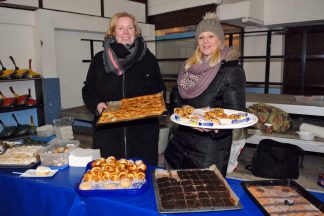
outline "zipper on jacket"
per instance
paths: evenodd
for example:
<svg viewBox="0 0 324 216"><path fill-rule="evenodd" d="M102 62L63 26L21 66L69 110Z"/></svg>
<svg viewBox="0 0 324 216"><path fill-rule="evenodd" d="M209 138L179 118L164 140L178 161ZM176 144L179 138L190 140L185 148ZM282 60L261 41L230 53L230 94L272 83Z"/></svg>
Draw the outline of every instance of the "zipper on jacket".
<svg viewBox="0 0 324 216"><path fill-rule="evenodd" d="M125 158L127 158L127 145L126 130L126 126L123 126L124 143L124 150ZM122 79L122 97L125 98L125 71L122 76L123 76Z"/></svg>

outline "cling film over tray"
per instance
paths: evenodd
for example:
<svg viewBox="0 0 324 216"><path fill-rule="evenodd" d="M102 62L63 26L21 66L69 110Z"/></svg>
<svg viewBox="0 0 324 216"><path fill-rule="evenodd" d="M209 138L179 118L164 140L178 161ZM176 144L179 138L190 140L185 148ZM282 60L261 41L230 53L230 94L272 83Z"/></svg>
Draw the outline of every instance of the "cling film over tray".
<svg viewBox="0 0 324 216"><path fill-rule="evenodd" d="M163 92L159 92L161 93L139 96L131 98L125 98L119 101L115 101L107 102L108 107L102 113L97 123L99 125L104 124L108 124L118 122L128 121L145 118L158 116L163 114L166 110L165 104L163 96Z"/></svg>

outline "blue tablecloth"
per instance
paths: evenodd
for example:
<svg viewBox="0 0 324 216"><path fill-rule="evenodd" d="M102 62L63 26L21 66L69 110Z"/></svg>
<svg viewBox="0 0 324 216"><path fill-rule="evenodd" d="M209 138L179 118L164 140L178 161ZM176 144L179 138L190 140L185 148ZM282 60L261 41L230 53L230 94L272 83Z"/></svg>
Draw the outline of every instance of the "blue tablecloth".
<svg viewBox="0 0 324 216"><path fill-rule="evenodd" d="M130 215L159 215L157 210L153 185L149 174L149 183L147 188L143 193L134 195L111 195L103 197L81 197L75 192L74 185L79 182L84 171L84 168L75 168L71 167L64 170L60 170L54 177L48 178L23 178L11 173L14 171L24 171L15 169L0 169L0 216L7 216L14 215L35 216L40 215L45 216L58 215L62 216L69 215L121 215L125 216ZM215 215L219 216L226 215L263 215L259 209L244 191L240 184L240 180L227 179L228 183L239 198L244 209L218 212L190 213L199 216ZM323 202L324 200L324 193L311 192ZM190 215L189 214L175 214L179 216Z"/></svg>

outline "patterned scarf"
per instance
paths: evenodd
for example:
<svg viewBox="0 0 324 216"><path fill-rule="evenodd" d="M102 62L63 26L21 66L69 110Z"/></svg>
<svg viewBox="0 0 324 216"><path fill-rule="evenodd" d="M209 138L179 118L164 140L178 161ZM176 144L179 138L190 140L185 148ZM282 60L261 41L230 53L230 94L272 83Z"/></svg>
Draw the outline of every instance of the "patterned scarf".
<svg viewBox="0 0 324 216"><path fill-rule="evenodd" d="M116 40L114 36L110 37L106 37L104 43L104 48L103 57L105 68L106 73L114 73L120 76L135 63L141 60L145 54L147 49L146 43L143 38L144 37L139 36L135 39L133 44L129 46L125 46L116 42Z"/></svg>
<svg viewBox="0 0 324 216"><path fill-rule="evenodd" d="M181 70L177 81L179 92L182 98L187 99L195 98L195 97L199 96L202 92L206 90L209 85L217 74L221 65L221 61L220 61L214 66L210 66L209 64L209 60L206 61L192 66L187 70L184 69L184 66ZM225 49L226 50L222 50L221 55L223 60L227 50Z"/></svg>

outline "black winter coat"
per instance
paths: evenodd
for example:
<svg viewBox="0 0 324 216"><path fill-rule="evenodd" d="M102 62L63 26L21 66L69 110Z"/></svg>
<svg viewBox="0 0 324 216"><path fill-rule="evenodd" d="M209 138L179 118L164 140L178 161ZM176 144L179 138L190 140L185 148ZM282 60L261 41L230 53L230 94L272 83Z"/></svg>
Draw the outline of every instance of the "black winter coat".
<svg viewBox="0 0 324 216"><path fill-rule="evenodd" d="M106 73L104 68L103 57L103 50L95 55L90 65L85 84L82 90L83 99L86 106L92 113L97 114L97 106L99 102L117 101L123 98L128 98L137 96L157 93L165 90L160 71L159 66L155 57L148 49L142 60L136 63L121 76L111 73ZM116 123L104 126L94 126L93 140L93 148L101 149L101 156L105 157L113 155L118 158L133 158L135 157L145 159L149 164L156 165L158 160L158 149L159 123L157 118L150 118L152 119L139 120L123 123ZM98 115L95 115L94 124L97 121Z"/></svg>
<svg viewBox="0 0 324 216"><path fill-rule="evenodd" d="M173 137L169 143L165 153L165 157L167 161L172 167L177 169L190 168L206 168L214 164L215 164L224 176L226 175L227 165L229 157L232 140L232 130L219 130L218 134L213 131L209 132L200 132L191 128L192 127L179 126L175 132ZM245 111L245 84L246 80L243 68L239 64L237 60L227 62L223 61L219 70L213 81L203 93L195 98L191 99L182 99L177 90L172 94L171 101L171 108L180 107L183 105L190 105L196 108L208 107L218 107Z"/></svg>

